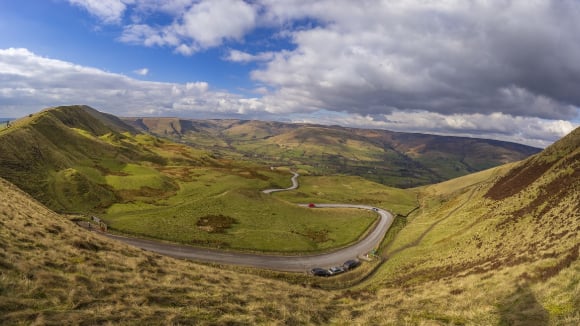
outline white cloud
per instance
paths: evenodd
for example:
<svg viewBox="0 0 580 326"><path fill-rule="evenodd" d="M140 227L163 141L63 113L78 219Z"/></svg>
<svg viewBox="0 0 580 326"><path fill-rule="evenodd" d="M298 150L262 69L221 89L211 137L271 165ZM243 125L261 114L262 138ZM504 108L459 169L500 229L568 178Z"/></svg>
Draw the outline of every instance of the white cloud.
<svg viewBox="0 0 580 326"><path fill-rule="evenodd" d="M120 41L148 46L168 47L181 54L188 55L229 42L224 60L241 63L256 62L263 63L250 75L258 84L272 90L265 99L271 112L311 111L320 109L357 114L387 114L393 110L420 110L447 114L502 112L509 115L535 117L547 119L574 119L579 115L580 97L580 19L580 2L572 0L533 1L519 0L486 1L441 0L437 1L407 0L403 1L349 0L299 0L287 1L265 0L167 0L111 0L105 1L71 0L106 20L117 20L125 12L131 12L134 22L123 27ZM275 35L289 37L295 48L291 50L249 48L245 51L231 48L260 26L272 29ZM171 17L165 25L154 19L156 12Z"/></svg>
<svg viewBox="0 0 580 326"><path fill-rule="evenodd" d="M149 69L147 68L142 68L140 69L134 70L133 72L138 75L143 76L147 76L149 72Z"/></svg>
<svg viewBox="0 0 580 326"><path fill-rule="evenodd" d="M257 16L256 8L247 2L238 0L203 0L188 7L181 3L175 7L182 7L183 12L177 14L174 20L170 25L160 26L152 26L144 24L134 24L126 26L120 40L125 42L143 44L147 46L170 46L177 52L186 55L190 55L201 50L221 45L225 40L241 40L243 36L255 27Z"/></svg>
<svg viewBox="0 0 580 326"><path fill-rule="evenodd" d="M67 0L72 4L83 8L93 15L97 17L101 20L106 23L120 23L128 4L131 4L135 1L131 0Z"/></svg>
<svg viewBox="0 0 580 326"><path fill-rule="evenodd" d="M382 1L309 1L285 2L264 0L265 15L270 22L281 24L290 21L307 18L320 22L316 27L289 31L296 49L274 57L266 66L253 72L252 77L258 82L276 87L279 91L271 95L277 103L296 106L277 109L281 111L305 110L303 103L316 103L319 109L364 114L387 114L393 110L420 110L447 114L473 113L490 114L497 111L510 115L557 119L571 119L578 116L580 101L580 61L574 58L580 57L580 22L577 18L580 11L580 3L571 1Z"/></svg>
<svg viewBox="0 0 580 326"><path fill-rule="evenodd" d="M544 144L556 139L575 126L580 114L580 2L573 0L506 0L496 1L474 0L400 0L388 1L366 0L298 0L288 1L266 0L166 0L109 0L105 1L69 0L74 4L84 8L107 23L132 22L123 26L120 41L139 45L166 47L186 56L221 45L224 60L240 63L260 63L250 75L256 84L240 86L263 96L259 98L247 98L223 91L215 91L203 82L187 84L145 82L65 62L41 58L24 50L12 50L12 60L5 49L0 65L0 101L7 109L21 97L28 103L66 103L90 100L89 104L121 114L135 109L150 114L188 115L192 113L245 114L257 117L277 117L327 120L333 123L355 124L406 131L429 132L497 138L536 144ZM272 39L257 41L246 36L261 27L260 33L269 33L292 43L283 49L277 48ZM158 13L166 19L157 21Z"/></svg>
<svg viewBox="0 0 580 326"><path fill-rule="evenodd" d="M251 62L255 62L268 61L273 59L275 55L273 52L263 52L256 54L252 54L234 49L230 49L229 53L224 59L228 61L235 62L240 62L244 63Z"/></svg>
<svg viewBox="0 0 580 326"><path fill-rule="evenodd" d="M220 116L225 114L234 115L263 111L264 107L258 99L249 99L222 91L212 91L207 82L199 81L182 84L142 81L118 74L103 71L99 69L81 66L71 63L39 56L26 49L11 49L0 50L0 115L0 116L15 117L38 111L43 108L59 105L86 104L107 112L123 116L155 115L190 116L204 115Z"/></svg>
<svg viewBox="0 0 580 326"><path fill-rule="evenodd" d="M89 67L80 66L68 62L41 57L25 49L11 49L0 50L0 117L18 117L55 105L86 104L107 112L122 116L169 116L226 118L237 117L244 118L288 120L369 128L381 128L399 131L459 135L514 141L536 146L544 146L568 133L578 125L564 120L547 120L535 117L524 117L495 112L487 114L477 113L466 113L446 114L424 111L408 111L391 108L389 113L383 113L363 115L355 113L324 111L316 109L322 103L312 100L312 95L299 90L293 93L287 88L280 90L287 93L277 96L266 96L262 98L247 98L223 91L213 90L207 82L200 81L181 84L143 81ZM305 107L301 110L285 110L300 104ZM267 88L259 88L258 92L270 94Z"/></svg>

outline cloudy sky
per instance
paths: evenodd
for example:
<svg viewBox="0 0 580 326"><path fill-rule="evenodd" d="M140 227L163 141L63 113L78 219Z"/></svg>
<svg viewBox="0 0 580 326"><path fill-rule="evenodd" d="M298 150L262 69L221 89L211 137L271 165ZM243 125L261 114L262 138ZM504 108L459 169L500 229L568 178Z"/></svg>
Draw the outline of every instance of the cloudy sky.
<svg viewBox="0 0 580 326"><path fill-rule="evenodd" d="M87 104L99 110L122 116L174 116L194 118L238 118L321 123L358 127L501 139L543 147L580 125L580 0L383 0L245 0L21 0L0 2L0 117L19 117L51 106L71 104Z"/></svg>

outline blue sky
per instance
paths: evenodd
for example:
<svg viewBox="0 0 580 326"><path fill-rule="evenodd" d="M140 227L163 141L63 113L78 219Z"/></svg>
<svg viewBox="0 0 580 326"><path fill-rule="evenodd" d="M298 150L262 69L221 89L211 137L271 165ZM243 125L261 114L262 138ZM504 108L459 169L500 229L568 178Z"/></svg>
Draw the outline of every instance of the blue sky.
<svg viewBox="0 0 580 326"><path fill-rule="evenodd" d="M578 127L580 117L580 0L534 1L522 0L482 1L443 0L437 1L401 0L287 0L164 0L0 0L0 113L0 117L19 117L55 105L86 104L102 111L122 116L177 116L187 118L238 118L306 122L508 140L543 147Z"/></svg>

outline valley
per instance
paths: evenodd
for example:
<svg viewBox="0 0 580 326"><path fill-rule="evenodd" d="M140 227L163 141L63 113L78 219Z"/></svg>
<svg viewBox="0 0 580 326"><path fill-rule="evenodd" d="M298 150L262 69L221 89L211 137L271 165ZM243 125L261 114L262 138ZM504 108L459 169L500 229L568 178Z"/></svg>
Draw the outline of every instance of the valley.
<svg viewBox="0 0 580 326"><path fill-rule="evenodd" d="M515 146L491 141L456 139L329 127L232 120L193 120L117 118L84 106L51 108L15 122L0 135L0 323L75 324L137 323L152 324L412 324L501 324L574 325L580 323L580 269L578 233L580 229L580 128L540 152ZM300 268L269 270L267 265L239 266L199 259L202 263L172 258L116 241L120 237L140 237L144 243L165 242L170 247L186 246L218 256L245 255L307 258L347 247L368 234L377 221L375 207L393 214L392 226L378 246L375 259L353 271L330 278L313 277L306 272L313 264L301 262ZM76 222L86 222L94 214L108 223L113 240L82 228ZM268 194L262 190L292 188L291 170L301 175L296 189ZM383 162L385 173L367 173ZM370 210L348 208L359 204ZM345 203L345 208L324 208ZM298 206L314 202L316 208ZM401 143L387 145L387 138Z"/></svg>
<svg viewBox="0 0 580 326"><path fill-rule="evenodd" d="M188 144L193 147L213 151L232 158L276 166L293 166L307 171L312 175L355 175L382 184L399 188L409 188L439 182L521 159L538 152L537 148L511 143L479 139L392 132L384 130L372 130L305 124L295 124L261 121L231 120L189 120L173 118L123 118L123 120L137 129L162 137Z"/></svg>

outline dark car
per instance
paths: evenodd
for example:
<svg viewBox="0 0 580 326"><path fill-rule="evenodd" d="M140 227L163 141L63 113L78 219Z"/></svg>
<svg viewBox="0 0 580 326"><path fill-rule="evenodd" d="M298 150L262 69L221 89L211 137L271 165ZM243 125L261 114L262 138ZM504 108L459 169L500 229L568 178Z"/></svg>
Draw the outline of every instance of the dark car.
<svg viewBox="0 0 580 326"><path fill-rule="evenodd" d="M349 260L344 263L343 266L346 270L350 270L355 268L359 266L362 263L358 260L354 259L353 260Z"/></svg>
<svg viewBox="0 0 580 326"><path fill-rule="evenodd" d="M332 274L328 269L320 268L313 268L311 271L311 273L315 276L331 276Z"/></svg>

